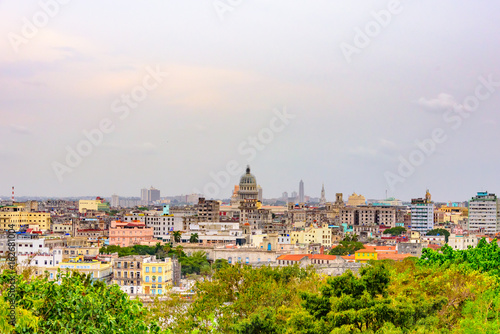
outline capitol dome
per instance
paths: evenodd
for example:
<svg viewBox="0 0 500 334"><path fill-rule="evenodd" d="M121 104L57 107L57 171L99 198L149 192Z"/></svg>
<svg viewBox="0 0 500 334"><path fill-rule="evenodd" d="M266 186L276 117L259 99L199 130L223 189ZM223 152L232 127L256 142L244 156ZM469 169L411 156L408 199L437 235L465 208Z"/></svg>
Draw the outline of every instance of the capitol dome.
<svg viewBox="0 0 500 334"><path fill-rule="evenodd" d="M240 189L243 185L243 187L247 187L253 185L257 186L257 183L254 175L250 173L250 168L248 165L245 174L241 176L240 181Z"/></svg>
<svg viewBox="0 0 500 334"><path fill-rule="evenodd" d="M238 199L241 201L251 199L258 200L258 196L259 192L258 191L257 184L255 176L250 173L250 168L251 167L247 166L245 174L241 176L240 181L238 193Z"/></svg>

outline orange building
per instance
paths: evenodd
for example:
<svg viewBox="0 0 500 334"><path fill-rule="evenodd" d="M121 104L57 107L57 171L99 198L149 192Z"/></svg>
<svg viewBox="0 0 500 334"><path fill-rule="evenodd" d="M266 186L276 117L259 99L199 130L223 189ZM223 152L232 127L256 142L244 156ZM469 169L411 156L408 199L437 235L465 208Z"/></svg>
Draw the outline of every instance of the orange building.
<svg viewBox="0 0 500 334"><path fill-rule="evenodd" d="M154 236L154 229L146 227L145 223L138 221L127 222L117 221L112 221L109 231L109 245L117 245L123 247L133 246L133 245L150 242L154 242L153 234Z"/></svg>

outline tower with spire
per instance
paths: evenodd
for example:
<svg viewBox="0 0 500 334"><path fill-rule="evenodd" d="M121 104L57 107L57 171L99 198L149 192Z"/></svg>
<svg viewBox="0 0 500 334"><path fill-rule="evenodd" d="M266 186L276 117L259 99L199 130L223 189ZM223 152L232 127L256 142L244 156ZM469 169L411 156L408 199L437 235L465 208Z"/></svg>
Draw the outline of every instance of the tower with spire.
<svg viewBox="0 0 500 334"><path fill-rule="evenodd" d="M322 206L326 204L326 198L325 194L324 183L322 185L321 196L319 204Z"/></svg>

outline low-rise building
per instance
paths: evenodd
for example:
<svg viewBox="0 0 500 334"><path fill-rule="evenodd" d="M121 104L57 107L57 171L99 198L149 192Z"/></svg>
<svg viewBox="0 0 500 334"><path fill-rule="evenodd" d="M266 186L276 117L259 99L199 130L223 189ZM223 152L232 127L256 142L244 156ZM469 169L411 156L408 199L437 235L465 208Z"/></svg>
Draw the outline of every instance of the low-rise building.
<svg viewBox="0 0 500 334"><path fill-rule="evenodd" d="M117 245L122 247L126 247L134 245L143 243L154 242L154 237L153 239L154 232L153 228L148 228L145 223L137 221L133 222L112 221L109 231L109 245Z"/></svg>
<svg viewBox="0 0 500 334"><path fill-rule="evenodd" d="M143 293L146 294L157 295L161 295L167 293L169 289L171 289L173 285L173 263L170 258L166 258L162 260L157 259L150 257L145 259L143 263L142 273L143 279Z"/></svg>
<svg viewBox="0 0 500 334"><path fill-rule="evenodd" d="M90 275L93 279L98 280L103 280L107 282L111 280L112 274L112 264L95 260L87 260L82 256L77 256L77 257L65 260L51 267L47 267L46 270L48 271L50 280L54 280L57 278L58 270L62 272L71 271L76 271L83 274Z"/></svg>
<svg viewBox="0 0 500 334"><path fill-rule="evenodd" d="M13 230L19 231L22 225L36 225L38 226L37 230L46 231L50 229L50 225L51 221L50 213L42 212L38 212L30 211L28 207L20 206L9 206L0 208L0 230L6 231L10 229L10 225L14 225Z"/></svg>
<svg viewBox="0 0 500 334"><path fill-rule="evenodd" d="M476 247L480 239L475 235L463 235L451 234L448 238L448 245L455 250L464 250L468 249L469 246L474 247Z"/></svg>

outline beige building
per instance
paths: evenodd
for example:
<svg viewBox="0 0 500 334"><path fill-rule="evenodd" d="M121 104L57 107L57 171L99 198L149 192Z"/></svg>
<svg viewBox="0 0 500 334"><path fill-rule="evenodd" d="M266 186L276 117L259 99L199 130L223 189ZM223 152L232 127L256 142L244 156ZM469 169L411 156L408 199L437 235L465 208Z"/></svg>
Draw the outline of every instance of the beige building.
<svg viewBox="0 0 500 334"><path fill-rule="evenodd" d="M366 199L364 196L353 193L348 199L347 206L357 206L366 205Z"/></svg>
<svg viewBox="0 0 500 334"><path fill-rule="evenodd" d="M27 208L16 206L11 206L9 207L5 207L0 209L0 229L5 231L9 229L9 225L14 224L14 230L19 230L21 225L33 225L33 227L38 226L38 230L42 231L46 231L50 229L51 218L50 213L25 211L29 209Z"/></svg>
<svg viewBox="0 0 500 334"><path fill-rule="evenodd" d="M476 247L478 243L479 239L476 235L461 235L451 234L448 239L448 245L455 250L466 250L469 246L474 247Z"/></svg>
<svg viewBox="0 0 500 334"><path fill-rule="evenodd" d="M96 260L85 260L83 256L77 256L77 257L65 260L54 266L48 267L45 269L48 271L50 280L54 280L57 278L58 270L62 272L71 271L76 271L87 275L91 275L92 278L102 280L107 280L111 279L112 271L112 264L103 262Z"/></svg>
<svg viewBox="0 0 500 334"><path fill-rule="evenodd" d="M98 199L94 200L79 200L79 211L80 213L84 213L88 211L109 211L109 203L107 203L102 199Z"/></svg>
<svg viewBox="0 0 500 334"><path fill-rule="evenodd" d="M99 248L97 247L65 247L63 250L63 254L64 258L71 258L77 256L90 256L94 257L98 255L99 253Z"/></svg>

